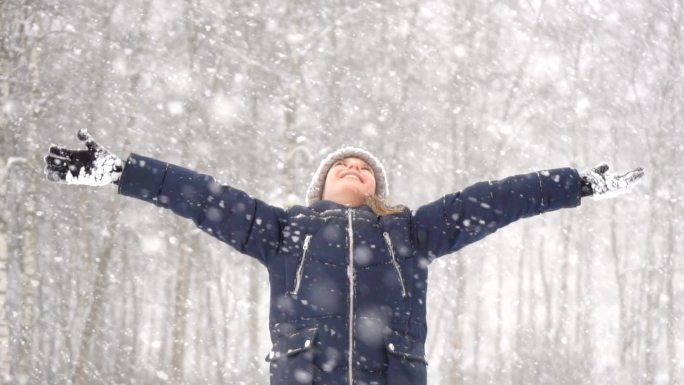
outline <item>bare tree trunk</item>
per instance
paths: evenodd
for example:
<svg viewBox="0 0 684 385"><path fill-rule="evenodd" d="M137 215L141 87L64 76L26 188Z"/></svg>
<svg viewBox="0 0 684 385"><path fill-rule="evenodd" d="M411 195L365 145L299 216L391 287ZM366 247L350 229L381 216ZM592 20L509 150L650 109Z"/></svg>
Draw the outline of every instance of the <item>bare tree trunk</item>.
<svg viewBox="0 0 684 385"><path fill-rule="evenodd" d="M482 304L484 297L482 293L482 288L485 287L484 282L483 274L484 258L480 257L476 262L477 288L474 293L475 299L475 303L473 325L474 332L473 355L473 377L472 384L479 385L480 377L479 378L480 371L480 362L481 358L480 355L483 332L482 334L481 319Z"/></svg>
<svg viewBox="0 0 684 385"><path fill-rule="evenodd" d="M9 100L14 99L13 108L2 112L2 124L7 133L4 142L7 146L9 155L4 177L7 184L5 191L8 216L2 219L2 227L6 229L9 237L6 269L7 273L7 291L13 294L6 304L9 335L8 345L10 378L20 384L26 382L32 373L35 349L33 335L36 317L36 303L37 283L35 275L35 235L37 222L36 211L36 157L18 158L13 154L31 154L38 121L43 110L40 88L40 67L43 49L41 39L36 37L43 29L42 5L25 2L0 4L9 19L3 19L3 35L8 27L13 32L2 40L3 64L13 76L3 80L2 93Z"/></svg>
<svg viewBox="0 0 684 385"><path fill-rule="evenodd" d="M642 349L639 353L639 360L643 366L641 373L644 385L654 385L656 370L657 338L656 333L658 314L658 305L659 287L657 274L658 270L657 243L657 238L659 230L657 226L660 222L658 208L658 203L655 198L648 201L649 214L646 226L644 255L647 260L642 272L642 300L640 304L644 309L636 314L644 318L639 335L642 339L644 345L637 345ZM650 196L656 197L656 187L660 181L657 173L651 177L649 189ZM652 151L649 151L650 163L654 165L657 164L651 138L646 139Z"/></svg>
<svg viewBox="0 0 684 385"><path fill-rule="evenodd" d="M498 383L502 383L503 379L502 373L505 371L505 362L503 355L503 347L502 349L503 341L503 311L502 304L504 300L503 295L503 289L504 281L502 263L502 253L498 252L496 256L497 285L496 304L496 316L495 349L495 361L493 382Z"/></svg>
<svg viewBox="0 0 684 385"><path fill-rule="evenodd" d="M675 304L676 297L674 288L675 270L675 246L676 242L675 235L675 221L677 221L676 208L674 202L670 199L669 208L670 217L668 221L668 226L666 242L667 245L664 258L665 278L665 283L666 287L665 292L667 300L666 308L667 318L666 334L667 340L667 361L668 385L675 385L679 383L677 375L677 361L678 356L676 343L677 339L677 332L676 334L678 319Z"/></svg>
<svg viewBox="0 0 684 385"><path fill-rule="evenodd" d="M213 300L215 290L213 284L216 279L216 275L221 273L213 270L204 265L200 270L204 281L211 284L204 285L205 302L207 307L206 324L207 333L206 336L208 342L207 347L207 354L217 362L209 374L208 381L211 383L227 383L223 375L222 366L225 362L225 356L223 346L224 337L220 325L220 320L215 317L215 313L224 314L224 310L220 302Z"/></svg>
<svg viewBox="0 0 684 385"><path fill-rule="evenodd" d="M677 297L674 289L675 269L675 245L677 241L675 234L675 223L679 218L674 200L671 196L663 207L667 207L668 214L666 244L662 259L664 277L660 280L665 287L661 298L665 298L666 330L665 330L667 370L669 385L674 385L679 383L677 376L678 363L677 346L677 313L675 303ZM667 112L672 114L671 121L663 122L664 131L677 132L680 125L681 91L677 97L673 91L674 85L682 76L681 64L682 56L682 21L684 17L684 2L680 0L671 0L668 5L667 15L669 48L668 53L668 69L665 83L668 91L663 93L667 95ZM666 143L659 147L670 150L663 152L669 156L663 157L669 160L679 158L681 150L681 140L680 147L678 151ZM673 178L668 181L670 191L681 191L680 183L678 187L679 178Z"/></svg>
<svg viewBox="0 0 684 385"><path fill-rule="evenodd" d="M554 379L560 383L566 383L572 379L567 374L575 374L566 372L570 369L564 365L570 357L569 324L569 311L568 307L569 297L568 287L570 279L570 241L572 230L571 224L567 224L567 214L561 213L561 220L562 245L561 252L562 256L560 277L561 283L558 298L557 307L559 308L556 323L556 330L554 336L555 349L557 357L557 366L553 368L554 372Z"/></svg>
<svg viewBox="0 0 684 385"><path fill-rule="evenodd" d="M187 327L190 309L189 304L190 280L192 268L191 260L193 255L199 251L191 246L194 237L191 233L194 227L191 221L185 220L180 220L177 226L176 237L179 241L179 251L175 277L175 282L173 291L174 299L172 323L169 325L171 329L171 357L170 361L171 369L171 379L174 384L182 384L186 381L184 369L186 361L188 342L187 344L188 334ZM184 144L181 157L182 160L187 161L187 144L190 140L189 135L184 140Z"/></svg>
<svg viewBox="0 0 684 385"><path fill-rule="evenodd" d="M537 324L535 314L535 310L537 307L537 295L535 287L535 273L534 258L531 254L528 259L527 288L527 319L526 323L527 337L527 348L531 356L529 360L529 369L527 370L529 378L526 383L531 384L544 382L540 380L540 369L544 370L537 357L540 347L537 329ZM531 245L532 241L526 241L524 245ZM525 253L531 252L528 247ZM527 235L524 239L530 239Z"/></svg>
<svg viewBox="0 0 684 385"><path fill-rule="evenodd" d="M326 105L327 109L322 117L322 132L324 136L324 142L330 142L333 136L332 134L341 127L341 110L343 101L341 93L341 83L342 79L341 72L341 63L339 59L340 54L338 44L338 28L337 24L340 14L340 10L344 5L344 0L334 0L330 7L330 25L332 26L328 34L330 43L330 57L327 86L327 96L329 101Z"/></svg>
<svg viewBox="0 0 684 385"><path fill-rule="evenodd" d="M296 155L295 149L297 145L298 129L298 117L303 79L301 70L302 62L300 42L292 41L287 43L288 53L288 67L287 78L284 79L285 95L283 95L284 129L283 145L285 149L284 168L282 174L286 205L291 205L297 203L297 197L291 193L297 190L295 185ZM299 0L288 0L286 7L286 16L288 32L288 36L298 36L301 32L301 22L299 13L303 11Z"/></svg>
<svg viewBox="0 0 684 385"><path fill-rule="evenodd" d="M3 228L7 235L0 236L0 276L0 302L2 306L0 324L0 354L0 366L1 372L5 378L0 379L8 383L12 380L24 383L26 376L26 361L28 357L27 347L23 346L24 341L23 326L21 317L24 300L24 296L7 296L7 293L21 293L22 281L25 279L21 261L23 257L22 226L20 219L24 214L25 207L20 204L23 182L19 177L26 174L26 162L24 158L9 157L4 170L6 185L2 186L4 192L3 197L7 203L3 214L7 221ZM7 138L10 144L16 143L11 138Z"/></svg>
<svg viewBox="0 0 684 385"><path fill-rule="evenodd" d="M9 236L7 265L8 285L7 283L8 292L16 294L7 298L8 319L10 339L9 340L10 378L18 384L22 384L26 382L30 365L29 360L29 354L30 342L27 338L26 320L31 321L31 315L24 312L30 312L31 306L31 292L26 290L30 289L30 282L25 281L31 278L25 270L25 264L23 260L25 251L21 235L23 231L23 225L20 219L25 216L23 205L17 203L21 200L22 180L21 174L26 173L19 170L15 171L19 167L12 167L8 175L13 181L8 187L7 197L10 204L11 219L8 224L8 232Z"/></svg>
<svg viewBox="0 0 684 385"><path fill-rule="evenodd" d="M655 361L656 357L657 345L656 334L655 330L657 326L654 318L658 318L658 304L657 296L659 293L658 286L656 250L655 239L657 230L654 228L657 220L657 209L651 203L646 244L646 256L648 260L644 277L646 283L643 287L645 291L645 311L641 314L646 318L643 332L644 336L643 356L644 368L643 376L645 385L653 385L655 380L656 372Z"/></svg>
<svg viewBox="0 0 684 385"><path fill-rule="evenodd" d="M90 307L85 322L79 347L79 351L72 380L74 384L78 385L91 383L93 377L98 378L97 367L97 362L92 363L91 358L92 349L94 338L102 326L102 320L103 308L105 299L104 296L108 281L108 273L109 265L116 237L112 230L112 233L108 235L106 242L99 257L95 258L97 265L97 269L91 295L89 297L91 301ZM120 200L114 200L112 208L112 216L109 224L116 223L118 217ZM115 229L111 224L109 229Z"/></svg>
<svg viewBox="0 0 684 385"><path fill-rule="evenodd" d="M8 247L8 222L14 210L10 210L8 191L8 177L13 171L10 169L26 162L23 158L9 157L5 160L0 157L0 268L0 383L10 382L10 326L9 322L10 318L10 314L8 313L9 305L7 301L7 295L9 286L8 282L9 278L8 273L10 260L9 256L12 252ZM4 148L9 143L14 143L8 138L2 138L4 139L0 144L0 153L9 154L13 152L11 148ZM7 124L2 119L0 114L0 131L6 132Z"/></svg>
<svg viewBox="0 0 684 385"><path fill-rule="evenodd" d="M526 300L524 291L525 275L525 249L521 246L518 255L517 282L517 291L516 300L517 304L516 313L516 321L514 347L514 368L512 372L512 383L517 384L525 383L526 362L525 333L526 326L524 316L524 305ZM527 224L523 222L523 227L522 244L527 238Z"/></svg>
<svg viewBox="0 0 684 385"><path fill-rule="evenodd" d="M247 327L246 350L249 354L244 358L248 359L246 364L248 376L246 380L252 383L257 383L263 380L259 376L259 368L262 362L261 355L258 351L260 344L259 332L260 328L259 321L259 310L263 304L262 297L259 292L259 283L262 278L259 264L251 258L240 262L246 269L247 288L246 297L246 311L239 316ZM257 96L256 94L251 97L250 120L248 127L253 127L255 131L259 125L260 119ZM294 163L296 154L293 147L288 147L293 144L286 139L287 146L286 153L292 156L285 155L287 161ZM281 192L286 196L294 196L295 191L287 190ZM297 179L293 172L288 172L289 176L288 179ZM288 127L286 129L286 138L291 138L294 136L288 134ZM296 115L290 117L296 120ZM289 129L295 130L294 126Z"/></svg>
<svg viewBox="0 0 684 385"><path fill-rule="evenodd" d="M4 133L9 132L9 122L7 118L7 113L3 111L0 115L0 137L0 383L9 383L10 363L9 346L10 332L9 317L7 310L8 269L8 258L9 252L7 241L8 220L10 215L7 197L7 177L10 171L9 169L12 165L8 156L12 153L12 149L8 146L10 142ZM11 60L10 54L5 44L0 44L0 100L9 100L10 92L10 78ZM6 34L7 28L11 21L12 12L8 12L6 4L0 4L0 34Z"/></svg>
<svg viewBox="0 0 684 385"><path fill-rule="evenodd" d="M580 345L583 342L582 331L584 311L583 301L585 300L584 295L585 276L583 251L578 249L578 255L576 267L575 282L575 286L574 290L576 307L574 325L574 333L573 338L574 344ZM577 236L590 242L590 240L585 238L587 235L582 229L581 223Z"/></svg>
<svg viewBox="0 0 684 385"><path fill-rule="evenodd" d="M578 313L576 331L576 335L577 343L581 349L578 357L583 371L581 379L587 383L592 383L595 364L594 356L595 346L594 329L591 324L595 307L592 293L594 293L592 274L595 264L595 260L594 256L601 255L600 250L596 249L595 235L589 231L583 230L581 237L584 242L580 243L580 247L584 246L589 248L586 251L579 253L578 270L581 265L582 279L580 291L578 291ZM585 229L589 226L581 226ZM580 281L578 277L578 285Z"/></svg>
<svg viewBox="0 0 684 385"><path fill-rule="evenodd" d="M619 375L623 376L627 363L627 355L630 343L628 328L626 295L625 293L627 282L623 268L623 264L624 257L621 257L621 252L619 249L618 231L617 212L616 207L618 202L612 201L609 204L610 220L609 224L610 232L610 241L609 246L614 268L614 273L617 291L618 307L618 321L619 325L617 343L618 341L619 366L618 371ZM613 149L612 161L614 162L617 156L616 152L619 147L619 141L616 126L611 126L610 132ZM619 382L626 383L627 379L625 375L624 378L618 378Z"/></svg>
<svg viewBox="0 0 684 385"><path fill-rule="evenodd" d="M188 316L188 298L190 282L191 266L190 260L193 252L197 252L187 244L190 240L187 235L190 231L191 224L187 221L183 221L178 227L177 237L181 240L180 251L176 273L176 280L174 292L174 307L172 329L172 355L171 359L172 381L175 384L184 384L184 365L187 342L186 344L187 333L186 329Z"/></svg>
<svg viewBox="0 0 684 385"><path fill-rule="evenodd" d="M171 379L174 384L183 384L186 380L186 374L184 370L187 358L188 336L187 326L189 317L189 303L190 279L192 268L191 258L193 254L199 251L191 247L192 241L190 234L194 224L186 220L181 220L177 228L177 237L180 243L180 247L175 277L174 296L173 322L171 326ZM199 46L198 35L199 19L195 3L191 0L185 0L183 6L183 15L185 26L188 71L190 75L191 82L199 81L201 64L198 56ZM191 93L185 113L185 124L186 134L183 140L180 157L182 162L194 161L189 158L189 148L193 137L193 133L197 127L199 122L206 122L206 119L198 119L200 114L198 106L198 95Z"/></svg>
<svg viewBox="0 0 684 385"><path fill-rule="evenodd" d="M6 310L7 283L8 279L7 272L8 254L6 238L4 229L0 229L0 383L10 382L9 376L10 362L9 349L10 327L7 321L9 317Z"/></svg>
<svg viewBox="0 0 684 385"><path fill-rule="evenodd" d="M456 296L454 310L456 315L455 320L452 320L453 329L451 339L447 345L447 351L455 354L451 366L446 369L445 383L462 384L465 377L463 371L463 327L465 310L466 292L466 275L468 271L467 264L465 258L461 256L456 258L456 268L453 273L449 274L449 282L456 282Z"/></svg>
<svg viewBox="0 0 684 385"><path fill-rule="evenodd" d="M119 329L117 338L118 344L114 377L116 382L122 384L126 382L126 379L137 376L134 370L136 365L137 351L138 326L140 322L138 303L139 301L135 276L135 272L131 265L131 259L128 254L128 232L124 231L121 237L123 240L121 254L121 280L117 283L118 291L121 295L119 303L119 307L121 315L119 319Z"/></svg>
<svg viewBox="0 0 684 385"><path fill-rule="evenodd" d="M120 283L121 292L128 294L121 301L122 314L119 335L119 347L117 359L117 369L114 375L118 383L124 383L127 378L137 378L136 367L138 359L139 326L141 322L141 306L137 283L135 277L136 269L130 265L134 262L128 254L128 246L129 232L125 231L121 233L123 239L121 261L123 279ZM145 0L141 7L141 12L137 21L138 27L136 34L132 37L133 51L130 56L132 70L128 80L128 91L126 95L126 119L124 123L127 135L132 131L136 125L139 112L138 97L141 74L144 65L142 61L142 49L148 42L147 26L152 0ZM129 152L130 144L126 135L122 157ZM129 368L130 371L123 370Z"/></svg>

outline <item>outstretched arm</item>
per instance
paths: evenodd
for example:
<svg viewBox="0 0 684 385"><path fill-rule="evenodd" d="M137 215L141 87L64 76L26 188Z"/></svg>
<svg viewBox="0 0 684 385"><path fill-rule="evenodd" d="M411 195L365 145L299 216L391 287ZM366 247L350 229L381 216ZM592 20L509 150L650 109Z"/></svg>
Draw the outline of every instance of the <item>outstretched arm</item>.
<svg viewBox="0 0 684 385"><path fill-rule="evenodd" d="M193 220L198 227L245 254L255 257L265 264L270 256L275 255L279 244L280 229L285 213L283 209L269 205L235 188L217 183L214 178L185 168L132 153L127 161L118 186L120 194L140 199L171 210L176 214Z"/></svg>
<svg viewBox="0 0 684 385"><path fill-rule="evenodd" d="M86 132L79 132L79 138L86 141L88 151L73 151L54 146L50 150L51 154L46 157L46 176L51 180L69 184L102 185L116 183L120 194L136 198L171 210L176 214L192 220L200 228L243 253L254 257L266 264L269 257L275 254L278 248L281 224L285 214L283 209L269 205L237 189L217 183L212 177L175 165L132 153L122 167L120 160L108 160L114 156L95 143ZM108 166L112 161L115 166Z"/></svg>
<svg viewBox="0 0 684 385"><path fill-rule="evenodd" d="M542 171L509 177L501 180L477 183L457 193L449 194L438 200L423 206L416 210L413 216L413 228L419 252L430 260L454 252L467 245L474 242L519 219L559 209L579 206L582 196L600 197L608 193L615 195L618 191L629 190L643 175L643 169L638 169L626 174L617 176L606 175L607 167L601 166L581 173L571 168L564 168Z"/></svg>

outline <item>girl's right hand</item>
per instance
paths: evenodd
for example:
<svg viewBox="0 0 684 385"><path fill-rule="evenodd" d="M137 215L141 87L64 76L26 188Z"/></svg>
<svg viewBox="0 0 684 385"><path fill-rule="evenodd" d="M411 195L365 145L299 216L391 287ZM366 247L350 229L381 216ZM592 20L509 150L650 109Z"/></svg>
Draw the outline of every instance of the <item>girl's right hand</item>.
<svg viewBox="0 0 684 385"><path fill-rule="evenodd" d="M86 144L87 150L70 150L66 148L52 145L44 159L46 164L44 172L48 180L60 183L79 185L102 186L113 183L117 184L123 170L123 161L108 151L95 142L85 128L78 131L78 138Z"/></svg>

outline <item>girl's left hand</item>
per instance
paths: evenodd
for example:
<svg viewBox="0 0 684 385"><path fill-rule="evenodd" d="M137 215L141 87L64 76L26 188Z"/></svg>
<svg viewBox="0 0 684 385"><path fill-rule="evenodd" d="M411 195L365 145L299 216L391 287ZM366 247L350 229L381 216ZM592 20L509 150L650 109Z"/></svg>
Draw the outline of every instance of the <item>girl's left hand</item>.
<svg viewBox="0 0 684 385"><path fill-rule="evenodd" d="M644 169L640 167L623 174L615 174L608 172L610 166L606 163L602 163L593 168L585 170L580 173L584 186L583 195L588 195L595 199L611 198L622 194L631 191L634 186L640 181L644 174ZM586 187L590 187L591 191L587 191Z"/></svg>

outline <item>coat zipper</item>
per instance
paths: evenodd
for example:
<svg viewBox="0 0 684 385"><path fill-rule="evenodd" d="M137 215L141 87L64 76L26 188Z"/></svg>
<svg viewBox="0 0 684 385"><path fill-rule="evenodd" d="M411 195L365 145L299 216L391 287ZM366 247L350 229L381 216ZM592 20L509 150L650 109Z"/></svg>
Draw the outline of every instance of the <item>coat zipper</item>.
<svg viewBox="0 0 684 385"><path fill-rule="evenodd" d="M353 347L354 317L354 286L355 276L353 252L353 238L352 215L352 209L348 209L348 228L349 248L347 273L349 288L349 316L348 321L349 327L348 342L349 346L348 359L348 385L353 385L353 353L354 345Z"/></svg>
<svg viewBox="0 0 684 385"><path fill-rule="evenodd" d="M402 295L405 298L407 294L404 281L399 264L396 258L389 234L387 232L383 232L383 236L387 245L389 251L391 256L392 262L398 275L401 287Z"/></svg>
<svg viewBox="0 0 684 385"><path fill-rule="evenodd" d="M302 257L296 272L295 283L294 288L290 293L294 295L298 294L302 278L302 275L306 257L310 239L312 235L307 235L304 240L302 251Z"/></svg>

